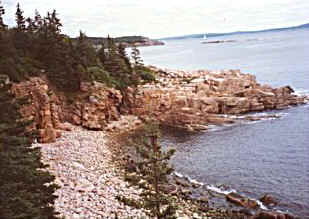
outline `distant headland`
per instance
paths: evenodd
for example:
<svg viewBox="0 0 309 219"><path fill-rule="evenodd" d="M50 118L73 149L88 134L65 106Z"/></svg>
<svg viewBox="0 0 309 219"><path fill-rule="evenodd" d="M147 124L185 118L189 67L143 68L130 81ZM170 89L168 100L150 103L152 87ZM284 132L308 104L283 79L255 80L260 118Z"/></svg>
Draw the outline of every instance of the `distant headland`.
<svg viewBox="0 0 309 219"><path fill-rule="evenodd" d="M228 35L241 34L257 33L264 32L271 32L278 31L291 30L305 28L309 28L309 23L305 23L307 24L304 24L296 26L279 28L270 29L251 31L239 31L224 33L207 33L207 37L215 37ZM161 38L158 40L179 40L191 38L203 38L203 37L205 33L201 33L203 34L194 34L179 36L171 37Z"/></svg>
<svg viewBox="0 0 309 219"><path fill-rule="evenodd" d="M116 44L121 44L126 47L131 47L135 46L138 47L147 46L151 46L164 45L163 41L147 38L149 37L139 36L121 36L123 37L119 37L113 38L113 39ZM107 42L107 38L105 37L87 37L87 39L95 45L101 45L103 41L104 44L108 43ZM78 39L76 38L72 38L73 41Z"/></svg>

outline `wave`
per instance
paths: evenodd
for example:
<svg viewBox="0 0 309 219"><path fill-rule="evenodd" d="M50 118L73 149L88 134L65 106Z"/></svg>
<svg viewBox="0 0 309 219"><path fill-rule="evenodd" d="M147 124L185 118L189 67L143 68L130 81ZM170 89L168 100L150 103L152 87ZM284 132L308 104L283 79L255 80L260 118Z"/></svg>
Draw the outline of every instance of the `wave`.
<svg viewBox="0 0 309 219"><path fill-rule="evenodd" d="M203 186L205 186L207 190L212 191L219 194L226 195L230 194L231 193L237 193L237 190L233 189L223 189L219 187L214 185L208 184L203 183L191 178L190 176L186 176L180 173L175 171L174 174L176 176L180 178L183 178L187 180L191 183L193 184L197 184ZM259 200L247 197L250 199L256 201L259 206L262 210L268 210L268 208Z"/></svg>
<svg viewBox="0 0 309 219"><path fill-rule="evenodd" d="M302 96L307 95L308 97L309 93L309 89L295 89L294 92L294 94L298 96Z"/></svg>
<svg viewBox="0 0 309 219"><path fill-rule="evenodd" d="M206 187L207 189L215 192L221 194L227 195L231 193L235 193L238 192L234 189L225 190L213 185L207 185Z"/></svg>

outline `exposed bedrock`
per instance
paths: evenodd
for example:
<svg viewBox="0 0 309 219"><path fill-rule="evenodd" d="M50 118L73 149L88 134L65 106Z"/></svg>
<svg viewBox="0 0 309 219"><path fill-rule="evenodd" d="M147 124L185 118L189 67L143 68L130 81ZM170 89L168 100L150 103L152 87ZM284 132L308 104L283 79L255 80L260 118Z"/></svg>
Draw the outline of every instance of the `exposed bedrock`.
<svg viewBox="0 0 309 219"><path fill-rule="evenodd" d="M143 117L153 116L162 122L174 126L188 126L194 129L205 128L204 124L215 124L230 123L234 120L221 114L241 114L251 112L278 109L283 109L289 106L294 105L302 104L307 101L307 97L295 95L293 90L290 86L286 86L278 88L272 88L267 85L260 85L256 80L255 76L248 74L244 74L237 70L218 71L220 72L203 70L190 72L165 70L154 68L152 69L159 74L158 83L144 85L139 88L132 110L133 114Z"/></svg>
<svg viewBox="0 0 309 219"><path fill-rule="evenodd" d="M109 88L98 82L84 82L80 84L80 90L73 94L66 94L58 92L51 88L47 80L42 77L35 77L23 82L13 84L12 91L18 97L29 96L30 104L24 106L21 111L27 119L34 120L30 128L38 131L38 141L43 143L52 142L61 135L61 130L69 130L66 121L93 130L118 130L120 126L132 124L137 126L141 123L136 117L145 120L152 118L157 120L164 124L194 130L206 130L208 124L216 124L233 123L234 119L224 114L241 114L254 111L260 111L272 109L283 109L291 105L303 104L308 101L308 97L295 95L291 87L272 88L267 85L261 85L256 82L255 76L242 73L238 70L232 70L216 72L204 70L191 72L164 70L152 67L157 74L157 83L142 85L136 90L128 88L124 97L117 89ZM249 116L246 120L259 120L257 116ZM121 123L116 123L112 126L109 125L111 121L117 121L122 118ZM123 114L130 115L127 120L123 119Z"/></svg>

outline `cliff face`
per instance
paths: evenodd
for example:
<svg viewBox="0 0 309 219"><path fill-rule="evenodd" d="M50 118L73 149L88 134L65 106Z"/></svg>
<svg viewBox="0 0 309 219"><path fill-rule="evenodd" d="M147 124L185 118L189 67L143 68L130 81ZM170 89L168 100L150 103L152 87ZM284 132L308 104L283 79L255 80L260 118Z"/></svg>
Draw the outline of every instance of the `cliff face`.
<svg viewBox="0 0 309 219"><path fill-rule="evenodd" d="M108 122L114 120L118 120L120 115L117 108L120 104L122 99L120 92L114 89L106 88L103 84L97 83L85 83L81 84L80 91L77 95L75 95L73 100L69 101L65 95L57 94L49 87L47 80L38 77L34 77L27 81L12 85L12 92L19 98L28 97L31 103L22 107L22 112L24 117L34 121L29 128L38 131L38 142L45 143L54 142L61 134L61 130L68 130L70 129L66 122L72 123L76 125L80 125L88 129L97 130L103 129Z"/></svg>
<svg viewBox="0 0 309 219"><path fill-rule="evenodd" d="M207 129L208 124L232 123L233 119L222 114L241 114L254 111L260 111L272 109L282 109L291 105L303 104L307 101L307 97L300 97L293 94L293 90L288 86L277 88L259 84L253 75L243 74L237 70L233 70L217 72L203 70L194 72L172 71L153 68L157 75L158 84L147 84L138 88L137 92L129 88L125 94L127 109L122 111L123 97L118 90L108 88L103 84L97 82L89 83L82 83L79 91L70 98L65 95L54 92L49 86L47 80L37 77L32 78L27 81L13 85L12 90L18 97L30 96L30 105L23 106L22 111L25 117L34 121L30 128L38 131L38 141L43 143L52 142L61 135L61 130L69 130L68 122L93 130L113 129L109 122L119 120L122 114L131 114L145 120L154 118L164 124L174 126L185 127L191 130ZM128 123L141 124L131 116L128 121L120 122L118 126ZM257 119L250 117L251 120Z"/></svg>

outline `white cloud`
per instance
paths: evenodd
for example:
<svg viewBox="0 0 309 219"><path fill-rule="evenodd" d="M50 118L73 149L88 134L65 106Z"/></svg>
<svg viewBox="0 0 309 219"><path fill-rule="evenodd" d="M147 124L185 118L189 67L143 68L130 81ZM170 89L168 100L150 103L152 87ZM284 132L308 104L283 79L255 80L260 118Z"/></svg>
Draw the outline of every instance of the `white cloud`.
<svg viewBox="0 0 309 219"><path fill-rule="evenodd" d="M86 1L60 0L46 1L48 0L19 0L22 8L25 12L25 16L32 16L36 8L43 14L48 10L56 9L64 25L63 32L72 36L77 35L80 29L84 31L90 36L105 36L110 33L112 36L129 35L143 35L153 37L171 36L207 32L223 32L239 30L253 30L276 27L296 25L309 22L309 0L303 0L218 0L214 1L204 0L124 0L90 0ZM7 10L6 22L10 24L14 24L14 16L17 0L4 0L3 2Z"/></svg>

